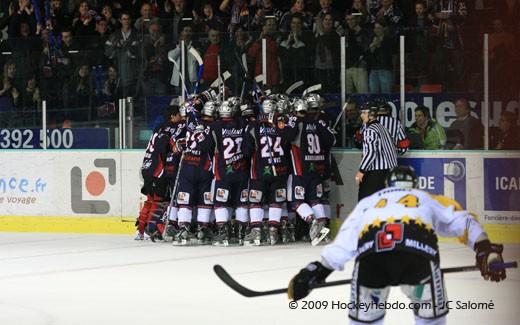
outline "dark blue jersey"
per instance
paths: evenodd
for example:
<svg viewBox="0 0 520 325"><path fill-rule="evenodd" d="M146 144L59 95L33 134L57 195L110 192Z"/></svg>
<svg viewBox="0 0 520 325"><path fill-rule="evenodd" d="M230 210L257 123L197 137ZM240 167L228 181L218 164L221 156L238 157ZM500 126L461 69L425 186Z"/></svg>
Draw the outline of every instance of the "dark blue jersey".
<svg viewBox="0 0 520 325"><path fill-rule="evenodd" d="M173 137L178 131L178 125L173 123L165 123L155 128L149 141L145 153L141 169L144 177L149 177L162 178L166 176L166 162L168 155L172 150Z"/></svg>
<svg viewBox="0 0 520 325"><path fill-rule="evenodd" d="M238 173L248 173L248 164L247 164L242 151L242 143L244 138L245 128L240 121L232 118L223 118L223 119L216 121L211 124L211 133L215 146L215 150L213 158L213 172L217 181L227 177L232 177Z"/></svg>
<svg viewBox="0 0 520 325"><path fill-rule="evenodd" d="M188 121L186 128L186 146L183 159L183 164L187 164L200 167L209 172L212 168L211 164L213 151L213 143L210 132L210 123L202 121L198 122L192 121Z"/></svg>

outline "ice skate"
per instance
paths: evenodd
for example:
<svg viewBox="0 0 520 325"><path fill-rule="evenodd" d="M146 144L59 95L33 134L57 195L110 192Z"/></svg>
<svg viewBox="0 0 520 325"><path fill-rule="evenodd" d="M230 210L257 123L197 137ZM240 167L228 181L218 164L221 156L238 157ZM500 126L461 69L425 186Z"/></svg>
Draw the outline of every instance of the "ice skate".
<svg viewBox="0 0 520 325"><path fill-rule="evenodd" d="M314 246L318 245L322 241L326 242L330 241L325 239L328 235L330 231L330 229L326 227L325 220L320 220L320 221L315 219L312 223L309 231L309 235L311 242L312 245Z"/></svg>
<svg viewBox="0 0 520 325"><path fill-rule="evenodd" d="M230 242L229 229L228 224L219 224L217 230L217 234L213 237L213 241L212 242L214 246L229 246Z"/></svg>
<svg viewBox="0 0 520 325"><path fill-rule="evenodd" d="M196 233L197 243L200 245L204 245L211 244L211 243L213 239L213 233L211 229L206 225L199 225L197 229L197 235Z"/></svg>
<svg viewBox="0 0 520 325"><path fill-rule="evenodd" d="M174 238L173 245L180 246L182 246L191 245L193 241L195 238L195 234L193 234L189 228L191 226L187 225L184 225L179 228L179 230Z"/></svg>
<svg viewBox="0 0 520 325"><path fill-rule="evenodd" d="M255 228L251 228L249 233L245 235L244 240L244 245L251 246L260 246L261 244L261 237L262 237L261 233L261 229L257 227L253 227Z"/></svg>
<svg viewBox="0 0 520 325"><path fill-rule="evenodd" d="M270 226L269 229L269 244L272 245L276 245L279 241L279 231L278 227L274 226Z"/></svg>

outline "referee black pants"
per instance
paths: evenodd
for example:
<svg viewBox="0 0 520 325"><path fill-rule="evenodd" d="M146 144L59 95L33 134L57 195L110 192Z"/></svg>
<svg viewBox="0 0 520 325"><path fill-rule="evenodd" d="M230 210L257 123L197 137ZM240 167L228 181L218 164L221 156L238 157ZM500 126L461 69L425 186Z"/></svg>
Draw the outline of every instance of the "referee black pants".
<svg viewBox="0 0 520 325"><path fill-rule="evenodd" d="M390 170L375 170L373 171L367 171L364 175L362 181L359 186L358 197L358 201L359 201L368 196L384 188L385 188L385 180Z"/></svg>

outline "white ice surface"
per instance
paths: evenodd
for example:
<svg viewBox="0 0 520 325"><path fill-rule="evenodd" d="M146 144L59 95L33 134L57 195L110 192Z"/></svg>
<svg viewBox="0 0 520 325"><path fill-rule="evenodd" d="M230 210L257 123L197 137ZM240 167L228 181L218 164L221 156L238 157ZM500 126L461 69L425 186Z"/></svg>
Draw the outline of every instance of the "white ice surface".
<svg viewBox="0 0 520 325"><path fill-rule="evenodd" d="M263 325L314 324L347 324L347 311L340 310L290 310L285 295L245 298L231 290L214 275L212 268L213 264L222 264L242 285L257 290L275 289L286 286L291 276L307 263L319 259L320 248L302 244L285 246L251 248L245 247L173 247L169 244L133 241L130 236L15 233L0 233L0 325L99 325L162 324ZM494 302L496 309L487 311L471 310L452 310L447 318L449 324L520 324L520 274L518 270L511 270L505 282L497 284L483 281L478 272L451 274L445 276L449 299L455 301ZM441 245L442 267L469 265L474 263L474 253L461 245ZM338 286L313 291L308 300L335 301L348 302L350 286ZM392 310L387 313L386 324L413 324L413 316L410 310ZM505 260L516 260L520 258L520 245L506 245ZM329 280L350 278L352 266L349 262L345 272L331 274ZM398 288L393 288L389 302L408 301Z"/></svg>

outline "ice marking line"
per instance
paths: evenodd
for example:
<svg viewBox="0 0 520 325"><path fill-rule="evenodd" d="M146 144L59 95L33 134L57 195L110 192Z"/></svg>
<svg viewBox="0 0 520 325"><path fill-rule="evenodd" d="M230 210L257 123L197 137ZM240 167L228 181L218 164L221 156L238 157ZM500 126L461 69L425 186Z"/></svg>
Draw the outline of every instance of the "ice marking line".
<svg viewBox="0 0 520 325"><path fill-rule="evenodd" d="M209 258L213 258L223 256L230 256L229 251L228 253L220 254L203 255L191 257L183 257L166 259L143 261L138 262L108 265L97 266L87 267L72 269L56 270L40 272L16 274L8 275L4 276L0 276L0 280L4 280L28 277L50 275L58 274L63 273L67 273L99 270L115 268L120 268L144 265L159 264L183 261L188 261ZM244 250L243 252L232 254L233 255L242 255L254 253L262 253L268 251L274 252L271 247L266 247L265 249L259 250ZM208 268L208 272L211 270Z"/></svg>

